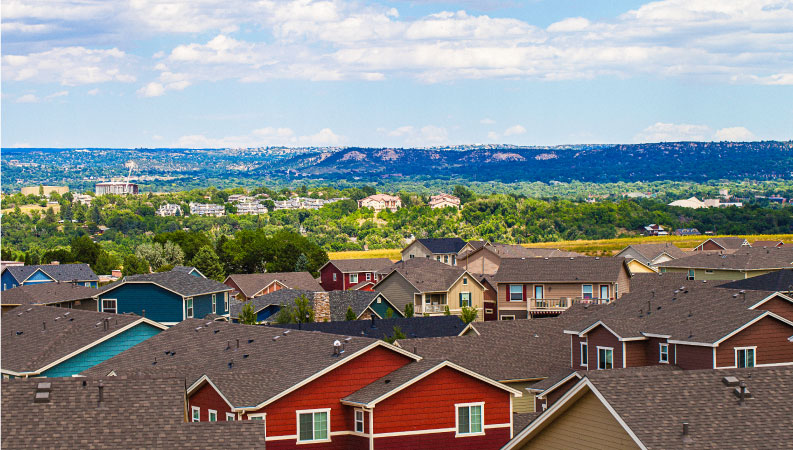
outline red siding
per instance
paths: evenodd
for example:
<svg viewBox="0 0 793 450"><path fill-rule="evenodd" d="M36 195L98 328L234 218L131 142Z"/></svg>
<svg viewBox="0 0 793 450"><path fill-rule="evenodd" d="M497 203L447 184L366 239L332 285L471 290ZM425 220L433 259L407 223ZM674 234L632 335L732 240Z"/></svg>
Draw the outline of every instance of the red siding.
<svg viewBox="0 0 793 450"><path fill-rule="evenodd" d="M646 343L646 358L645 365L661 365L660 360L660 343L665 343L668 339L650 338ZM668 360L669 364L674 364L675 359L674 352L675 345L669 344L668 347Z"/></svg>
<svg viewBox="0 0 793 450"><path fill-rule="evenodd" d="M543 411L543 404L547 404L546 408L550 407L560 398L576 384L581 380L577 377L574 377L569 380L561 385L545 396L543 400L537 399L536 398L535 403L536 411L541 412Z"/></svg>
<svg viewBox="0 0 793 450"><path fill-rule="evenodd" d="M586 370L587 367L581 365L581 343L586 342L586 338L580 338L579 336L571 334L571 340L572 344L571 348L572 354L572 369L579 370ZM587 353L589 356L589 349L587 349Z"/></svg>
<svg viewBox="0 0 793 450"><path fill-rule="evenodd" d="M623 357L622 356L622 344L615 335L602 326L598 326L587 334L589 344L588 349L588 370L597 370L598 364L598 346L603 347L609 347L613 348L613 368L622 368Z"/></svg>
<svg viewBox="0 0 793 450"><path fill-rule="evenodd" d="M775 297L761 305L756 309L770 311L788 320L793 321L793 303L778 297Z"/></svg>
<svg viewBox="0 0 793 450"><path fill-rule="evenodd" d="M210 384L206 383L205 385L191 395L188 401L189 406L188 411L188 420L192 420L192 406L200 407L200 421L209 421L208 412L209 409L216 410L218 414L217 419L220 421L226 421L226 412L232 412L230 407Z"/></svg>
<svg viewBox="0 0 793 450"><path fill-rule="evenodd" d="M451 428L455 428L456 409L454 404L484 402L484 425L510 423L510 393L450 368L446 367L441 369L409 387L378 403L374 411L374 433L384 433ZM498 448L507 441L494 439L488 444L493 448ZM455 439L455 448L457 440L462 444L472 437ZM493 430L486 430L488 436Z"/></svg>
<svg viewBox="0 0 793 450"><path fill-rule="evenodd" d="M717 349L717 367L730 367L735 366L734 347L744 347L757 346L755 354L756 364L769 364L793 362L793 344L787 340L793 333L793 327L771 317L765 317L732 337L721 343Z"/></svg>
<svg viewBox="0 0 793 450"><path fill-rule="evenodd" d="M338 290L343 290L343 275L339 269L335 267L332 263L328 263L320 272L321 279L320 283L323 288L327 291ZM337 278L335 282L333 279L333 274L335 273Z"/></svg>
<svg viewBox="0 0 793 450"><path fill-rule="evenodd" d="M676 360L672 356L670 360L676 363L680 368L685 370L708 369L713 369L713 348L711 347L675 344Z"/></svg>
<svg viewBox="0 0 793 450"><path fill-rule="evenodd" d="M648 358L648 347L649 349L648 341L627 341L625 344L625 348L626 356L625 361L627 367L636 367L650 365L654 365L658 363L657 357L654 361Z"/></svg>
<svg viewBox="0 0 793 450"><path fill-rule="evenodd" d="M369 438L355 435L342 435L340 436L333 436L331 442L324 442L312 444L308 443L302 443L297 446L294 440L287 440L267 441L266 446L266 450L280 450L300 448L300 449L345 450L369 450ZM267 435L269 438L269 423L268 425Z"/></svg>
<svg viewBox="0 0 793 450"><path fill-rule="evenodd" d="M486 435L455 438L455 432L440 433L382 438L375 438L375 449L380 450L434 449L476 450L485 449L498 449L510 439L510 433L509 428L500 428L487 431Z"/></svg>

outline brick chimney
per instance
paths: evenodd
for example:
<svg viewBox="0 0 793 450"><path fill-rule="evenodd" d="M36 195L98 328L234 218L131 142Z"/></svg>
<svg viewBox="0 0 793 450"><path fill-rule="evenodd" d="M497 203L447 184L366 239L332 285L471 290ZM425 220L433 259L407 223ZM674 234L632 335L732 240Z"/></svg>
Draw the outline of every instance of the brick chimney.
<svg viewBox="0 0 793 450"><path fill-rule="evenodd" d="M50 264L53 265L58 265L61 263L58 261L51 261Z"/></svg>
<svg viewBox="0 0 793 450"><path fill-rule="evenodd" d="M323 322L331 320L330 313L330 309L329 292L315 292L314 295L313 307L314 313L314 318L315 322Z"/></svg>
<svg viewBox="0 0 793 450"><path fill-rule="evenodd" d="M121 270L116 269L112 269L114 270L111 270L111 276L115 277L119 277L119 279L122 275L122 274Z"/></svg>

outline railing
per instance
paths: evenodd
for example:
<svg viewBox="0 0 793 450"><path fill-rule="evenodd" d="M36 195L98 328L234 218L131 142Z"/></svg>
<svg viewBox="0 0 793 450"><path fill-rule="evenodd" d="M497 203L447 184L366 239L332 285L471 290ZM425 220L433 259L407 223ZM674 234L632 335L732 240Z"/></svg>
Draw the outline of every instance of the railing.
<svg viewBox="0 0 793 450"><path fill-rule="evenodd" d="M558 311L560 312L566 310L575 303L592 304L601 304L608 303L609 299L594 299L572 298L556 298L534 299L528 299L528 310L541 312L545 311L552 312Z"/></svg>
<svg viewBox="0 0 793 450"><path fill-rule="evenodd" d="M424 304L421 309L420 313L434 313L445 312L445 307L446 309L447 304Z"/></svg>

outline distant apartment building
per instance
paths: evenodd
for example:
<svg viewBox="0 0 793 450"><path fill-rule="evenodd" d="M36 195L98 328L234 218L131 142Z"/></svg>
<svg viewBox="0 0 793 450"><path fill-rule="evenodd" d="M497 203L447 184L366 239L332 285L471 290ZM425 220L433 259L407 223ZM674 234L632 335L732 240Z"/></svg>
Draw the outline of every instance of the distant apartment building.
<svg viewBox="0 0 793 450"><path fill-rule="evenodd" d="M358 201L358 208L370 208L377 212L387 209L393 212L402 207L401 199L399 197L386 194L375 194L362 199Z"/></svg>
<svg viewBox="0 0 793 450"><path fill-rule="evenodd" d="M232 194L227 198L227 202L232 203L238 203L251 202L255 200L253 197L248 196L244 194Z"/></svg>
<svg viewBox="0 0 793 450"><path fill-rule="evenodd" d="M167 203L160 206L156 212L157 216L168 217L179 216L183 216L182 211L180 205L176 204L171 204Z"/></svg>
<svg viewBox="0 0 793 450"><path fill-rule="evenodd" d="M434 209L439 208L444 208L449 207L460 208L461 202L459 198L455 196L444 193L439 194L431 196L431 199L429 203L429 206Z"/></svg>
<svg viewBox="0 0 793 450"><path fill-rule="evenodd" d="M343 200L346 200L346 198L319 199L302 197L296 197L281 201L274 201L275 206L274 210L287 209L319 209L328 204Z"/></svg>
<svg viewBox="0 0 793 450"><path fill-rule="evenodd" d="M257 201L249 201L249 202L236 203L237 213L235 214L242 215L256 215L265 214L269 211L266 207Z"/></svg>
<svg viewBox="0 0 793 450"><path fill-rule="evenodd" d="M103 182L95 184L95 193L98 197L100 195L113 194L117 195L138 194L139 188L137 184L133 183L118 181L112 181L110 182Z"/></svg>
<svg viewBox="0 0 793 450"><path fill-rule="evenodd" d="M20 192L24 195L35 195L37 196L41 194L47 197L50 197L52 193L56 193L62 195L70 191L69 190L68 186L30 186L26 187L22 187Z"/></svg>
<svg viewBox="0 0 793 450"><path fill-rule="evenodd" d="M73 203L77 203L85 205L90 207L92 203L93 197L89 195L85 194L73 194Z"/></svg>
<svg viewBox="0 0 793 450"><path fill-rule="evenodd" d="M225 215L225 209L223 205L213 204L208 204L191 202L189 203L190 211L191 215L220 217Z"/></svg>

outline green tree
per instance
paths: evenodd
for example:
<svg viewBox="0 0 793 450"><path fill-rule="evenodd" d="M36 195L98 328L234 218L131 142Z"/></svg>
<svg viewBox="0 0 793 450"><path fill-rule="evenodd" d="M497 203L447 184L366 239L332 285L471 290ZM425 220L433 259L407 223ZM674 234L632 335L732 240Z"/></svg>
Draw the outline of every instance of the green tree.
<svg viewBox="0 0 793 450"><path fill-rule="evenodd" d="M470 308L466 306L462 307L461 319L467 324L472 322L476 320L478 316L478 310L475 308Z"/></svg>
<svg viewBox="0 0 793 450"><path fill-rule="evenodd" d="M399 327L395 325L393 328L393 332L392 336L390 336L384 335L384 339L383 340L391 344L400 339L404 339L407 337L406 336Z"/></svg>
<svg viewBox="0 0 793 450"><path fill-rule="evenodd" d="M302 295L295 300L296 309L295 307L295 320L298 322L314 322L315 318L313 309L310 305L310 300L304 295Z"/></svg>
<svg viewBox="0 0 793 450"><path fill-rule="evenodd" d="M451 315L449 306L447 304L444 308L444 315L448 316Z"/></svg>
<svg viewBox="0 0 793 450"><path fill-rule="evenodd" d="M304 253L301 253L297 260L295 264L294 271L297 272L301 272L308 271L309 265L309 261L307 257Z"/></svg>
<svg viewBox="0 0 793 450"><path fill-rule="evenodd" d="M405 306L405 316L406 318L410 318L414 316L414 305L411 303L407 303Z"/></svg>
<svg viewBox="0 0 793 450"><path fill-rule="evenodd" d="M98 257L96 262L93 268L94 272L98 274L110 274L114 270L119 268L121 263L118 258L103 250Z"/></svg>
<svg viewBox="0 0 793 450"><path fill-rule="evenodd" d="M219 258L211 246L207 245L198 250L194 258L190 261L190 265L195 267L208 278L218 281L223 281L225 277L224 270Z"/></svg>
<svg viewBox="0 0 793 450"><path fill-rule="evenodd" d="M357 317L351 306L348 306L346 313L346 315L345 320L350 321L355 320L358 318Z"/></svg>
<svg viewBox="0 0 793 450"><path fill-rule="evenodd" d="M394 313L393 311L389 306L386 311L385 318L388 319L393 318Z"/></svg>
<svg viewBox="0 0 793 450"><path fill-rule="evenodd" d="M238 318L240 324L254 325L257 324L257 317L253 306L250 301L244 304Z"/></svg>
<svg viewBox="0 0 793 450"><path fill-rule="evenodd" d="M278 312L275 319L275 323L281 324L296 323L295 317L294 308L291 304L286 304L282 303Z"/></svg>
<svg viewBox="0 0 793 450"><path fill-rule="evenodd" d="M94 266L102 250L100 245L92 241L90 237L86 235L72 239L70 246L71 248L71 258L73 261L77 261Z"/></svg>
<svg viewBox="0 0 793 450"><path fill-rule="evenodd" d="M122 274L125 276L137 274L144 274L149 273L150 269L148 262L134 255L127 255L124 259L123 263Z"/></svg>

